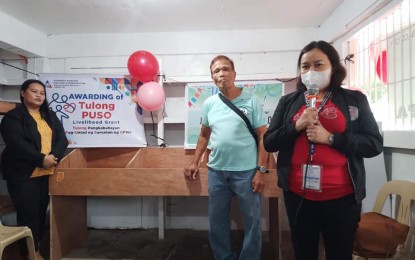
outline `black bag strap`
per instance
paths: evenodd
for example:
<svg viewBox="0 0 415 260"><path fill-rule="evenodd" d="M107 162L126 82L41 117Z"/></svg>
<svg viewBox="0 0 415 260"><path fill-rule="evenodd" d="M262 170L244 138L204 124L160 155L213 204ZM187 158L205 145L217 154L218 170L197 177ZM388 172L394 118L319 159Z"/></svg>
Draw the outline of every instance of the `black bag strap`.
<svg viewBox="0 0 415 260"><path fill-rule="evenodd" d="M255 141L257 146L258 146L258 142L256 133L251 124L249 120L243 113L240 109L239 109L231 102L225 97L224 97L222 93L218 93L219 96L222 101L237 114L243 119L247 126L249 131L253 137Z"/></svg>

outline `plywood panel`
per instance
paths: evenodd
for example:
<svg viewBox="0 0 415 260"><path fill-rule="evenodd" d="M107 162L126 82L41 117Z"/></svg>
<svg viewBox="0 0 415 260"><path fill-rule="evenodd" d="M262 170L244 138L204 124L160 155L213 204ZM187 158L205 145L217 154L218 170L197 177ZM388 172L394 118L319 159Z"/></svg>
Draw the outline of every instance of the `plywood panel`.
<svg viewBox="0 0 415 260"><path fill-rule="evenodd" d="M87 158L87 168L125 168L137 152L139 148L91 148L86 150L88 151Z"/></svg>
<svg viewBox="0 0 415 260"><path fill-rule="evenodd" d="M270 244L273 249L273 255L276 256L276 259L279 259L280 247L280 238L281 232L280 234L279 217L279 198L270 198L269 201L269 239Z"/></svg>
<svg viewBox="0 0 415 260"><path fill-rule="evenodd" d="M86 158L87 150L77 149L76 149L72 151L61 160L59 164L58 168L85 168L87 167L87 163Z"/></svg>
<svg viewBox="0 0 415 260"><path fill-rule="evenodd" d="M57 176L50 178L50 194L55 195L95 196L207 196L207 175L206 171L201 173L199 179L195 181L189 181L185 179L182 168L168 169L146 168L135 169L101 168L96 168L88 169L58 169L64 175L63 180L58 181Z"/></svg>
<svg viewBox="0 0 415 260"><path fill-rule="evenodd" d="M267 153L267 162L265 166L268 168L266 169L276 169L276 155L275 155L272 153ZM201 159L201 167L203 168L207 167L207 164L209 156L210 151L208 148L205 153L203 155ZM185 151L186 159L186 163L190 163L195 153L195 150L193 149L186 149Z"/></svg>
<svg viewBox="0 0 415 260"><path fill-rule="evenodd" d="M145 153L145 149L141 149L136 152L136 153L132 158L130 162L127 164L126 168L143 168L144 164L145 157L142 155Z"/></svg>
<svg viewBox="0 0 415 260"><path fill-rule="evenodd" d="M86 197L61 197L51 196L50 210L51 228L50 238L51 244L50 243L51 253L51 259L60 259L74 248L81 246L87 235L86 216Z"/></svg>
<svg viewBox="0 0 415 260"><path fill-rule="evenodd" d="M12 212L15 210L11 199L9 195L0 195L0 214L3 214L7 213Z"/></svg>
<svg viewBox="0 0 415 260"><path fill-rule="evenodd" d="M197 181L189 181L184 177L183 170L193 158L193 153L181 148L99 148L95 149L78 149L67 156L59 166L56 175L50 178L50 194L60 195L93 196L207 196L207 169L203 167ZM271 170L270 174L265 175L266 189L263 196L272 197L279 197L281 192L277 186L277 179L274 160L270 155L268 166ZM205 155L202 164L207 160ZM83 167L85 163L88 167Z"/></svg>
<svg viewBox="0 0 415 260"><path fill-rule="evenodd" d="M102 168L98 169L59 169L60 174L64 175L62 180L58 181L57 176L50 177L50 193L53 195L95 196L208 196L207 181L207 169L201 169L198 180L190 181L184 177L182 168L162 169L155 168L125 169L120 169ZM265 179L266 187L263 195L267 197L279 197L281 192L277 185L276 170L271 170L270 174L264 175Z"/></svg>
<svg viewBox="0 0 415 260"><path fill-rule="evenodd" d="M191 160L193 156L185 154L185 150L182 148L146 148L144 158L145 156L144 164L144 168L184 168Z"/></svg>
<svg viewBox="0 0 415 260"><path fill-rule="evenodd" d="M16 107L16 103L1 101L0 102L0 115L7 113L8 111Z"/></svg>

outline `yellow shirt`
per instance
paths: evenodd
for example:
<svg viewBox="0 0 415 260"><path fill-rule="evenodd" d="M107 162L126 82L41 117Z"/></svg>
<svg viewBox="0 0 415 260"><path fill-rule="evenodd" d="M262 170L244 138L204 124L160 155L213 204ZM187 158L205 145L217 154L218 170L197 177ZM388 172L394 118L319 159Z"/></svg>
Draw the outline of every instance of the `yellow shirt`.
<svg viewBox="0 0 415 260"><path fill-rule="evenodd" d="M41 139L41 153L47 155L51 152L52 140L52 131L51 129L45 120L41 118L40 112L29 112L30 114L36 122L38 131L40 133ZM31 176L32 177L36 177L53 174L55 167L48 169L36 167L34 171Z"/></svg>

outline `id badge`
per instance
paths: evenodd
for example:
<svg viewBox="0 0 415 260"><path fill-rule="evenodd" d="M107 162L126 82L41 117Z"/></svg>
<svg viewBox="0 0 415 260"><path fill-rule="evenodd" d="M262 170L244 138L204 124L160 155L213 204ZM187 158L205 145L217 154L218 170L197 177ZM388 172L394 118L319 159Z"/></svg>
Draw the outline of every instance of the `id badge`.
<svg viewBox="0 0 415 260"><path fill-rule="evenodd" d="M303 164L302 168L303 178L303 182L301 188L302 189L306 188L304 189L320 192L322 191L321 179L322 175L322 166L318 165L312 165Z"/></svg>

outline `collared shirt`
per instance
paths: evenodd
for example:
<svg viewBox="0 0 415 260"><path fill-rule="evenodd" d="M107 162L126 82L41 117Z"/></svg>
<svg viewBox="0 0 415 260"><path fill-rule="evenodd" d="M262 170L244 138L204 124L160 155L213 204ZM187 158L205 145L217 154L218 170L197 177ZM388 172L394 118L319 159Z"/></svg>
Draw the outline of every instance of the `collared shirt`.
<svg viewBox="0 0 415 260"><path fill-rule="evenodd" d="M254 139L250 133L247 126L241 117L237 114L222 101L217 94L208 98L203 105L202 116L202 124L212 129L209 144L210 151L208 166L216 170L235 171L240 171L252 169L257 167L257 147ZM259 127L265 125L265 121L263 113L262 104L246 89L242 89L241 95L231 101L236 106L246 115L254 129Z"/></svg>

